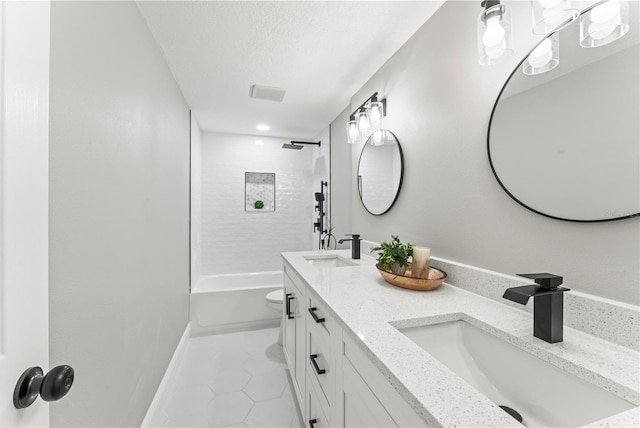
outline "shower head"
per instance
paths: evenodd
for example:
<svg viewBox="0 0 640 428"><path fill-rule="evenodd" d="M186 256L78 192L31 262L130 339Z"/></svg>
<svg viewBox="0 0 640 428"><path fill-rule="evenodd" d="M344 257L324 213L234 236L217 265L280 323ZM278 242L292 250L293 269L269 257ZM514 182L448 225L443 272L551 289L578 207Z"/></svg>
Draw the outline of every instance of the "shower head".
<svg viewBox="0 0 640 428"><path fill-rule="evenodd" d="M321 141L315 142L309 142L293 141L289 142L291 143L286 143L282 145L282 148L289 149L301 150L304 146L305 145L316 145L320 147L321 145Z"/></svg>
<svg viewBox="0 0 640 428"><path fill-rule="evenodd" d="M291 149L300 150L305 146L293 144L293 142L291 143L286 143L282 145L282 148L287 149Z"/></svg>

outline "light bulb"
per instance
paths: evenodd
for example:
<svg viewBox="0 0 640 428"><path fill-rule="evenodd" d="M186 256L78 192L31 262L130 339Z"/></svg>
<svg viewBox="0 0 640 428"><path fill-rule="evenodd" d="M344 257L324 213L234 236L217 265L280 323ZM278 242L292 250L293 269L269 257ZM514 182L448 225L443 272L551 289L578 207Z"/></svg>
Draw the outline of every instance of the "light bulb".
<svg viewBox="0 0 640 428"><path fill-rule="evenodd" d="M541 68L548 64L552 57L552 42L548 38L544 40L529 54L528 61L531 66L535 68Z"/></svg>
<svg viewBox="0 0 640 428"><path fill-rule="evenodd" d="M383 116L383 106L382 102L378 101L375 101L370 104L370 110L369 117L371 125L377 125L381 120Z"/></svg>
<svg viewBox="0 0 640 428"><path fill-rule="evenodd" d="M531 51L523 65L523 73L526 75L535 75L551 71L559 65L559 38L557 33L555 33L543 40Z"/></svg>
<svg viewBox="0 0 640 428"><path fill-rule="evenodd" d="M593 23L589 25L588 30L590 37L595 40L600 40L604 39L609 36L615 31L617 24L605 24Z"/></svg>
<svg viewBox="0 0 640 428"><path fill-rule="evenodd" d="M358 130L359 130L361 134L365 134L369 129L370 124L368 111L365 109L360 111L357 115L357 120Z"/></svg>
<svg viewBox="0 0 640 428"><path fill-rule="evenodd" d="M384 144L383 137L383 131L381 130L379 130L372 135L371 145L375 146L379 146Z"/></svg>
<svg viewBox="0 0 640 428"><path fill-rule="evenodd" d="M350 120L347 124L347 129L348 143L351 144L355 144L359 138L359 132L357 124L355 120Z"/></svg>
<svg viewBox="0 0 640 428"><path fill-rule="evenodd" d="M589 13L581 15L580 22L580 46L587 48L592 48L606 45L624 36L629 31L629 9L628 2L622 2L619 0L609 0L594 7Z"/></svg>
<svg viewBox="0 0 640 428"><path fill-rule="evenodd" d="M601 40L611 35L621 22L620 11L621 6L619 0L610 0L597 6L592 11L590 17L591 21L592 21L588 28L588 32L591 38L597 40Z"/></svg>
<svg viewBox="0 0 640 428"><path fill-rule="evenodd" d="M487 27L483 35L482 40L483 44L487 47L495 47L499 45L504 43L505 37L505 32L504 28L500 24L500 16L494 16L487 19Z"/></svg>
<svg viewBox="0 0 640 428"><path fill-rule="evenodd" d="M493 6L487 8L478 16L477 27L477 43L479 64L483 66L488 66L498 64L508 57L513 53L512 45L511 16L510 8L506 5L500 4L500 1L490 2L482 2L483 8L488 4L493 4Z"/></svg>

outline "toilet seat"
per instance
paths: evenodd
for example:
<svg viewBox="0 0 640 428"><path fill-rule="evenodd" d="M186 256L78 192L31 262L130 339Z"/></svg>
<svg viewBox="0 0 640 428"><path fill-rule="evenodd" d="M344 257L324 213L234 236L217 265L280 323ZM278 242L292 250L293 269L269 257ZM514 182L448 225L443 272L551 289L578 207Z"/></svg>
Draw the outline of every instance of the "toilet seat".
<svg viewBox="0 0 640 428"><path fill-rule="evenodd" d="M283 289L278 289L267 294L266 296L267 302L277 304L282 304L284 299L284 294Z"/></svg>

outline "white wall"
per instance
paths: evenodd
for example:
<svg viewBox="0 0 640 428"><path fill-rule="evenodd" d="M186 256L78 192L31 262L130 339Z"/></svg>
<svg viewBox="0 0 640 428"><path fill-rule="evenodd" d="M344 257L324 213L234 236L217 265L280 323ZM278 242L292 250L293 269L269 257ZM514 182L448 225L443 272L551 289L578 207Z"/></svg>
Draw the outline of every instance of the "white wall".
<svg viewBox="0 0 640 428"><path fill-rule="evenodd" d="M310 214L313 209L314 192L319 190L312 183L314 160L320 149L316 146L306 146L301 150L282 149L282 144L290 141L285 139L214 133L202 133L202 239L202 275L255 272L280 270L282 266L280 252L315 249L312 239L312 223ZM275 173L276 207L274 212L245 211L245 172ZM260 146L255 144L256 139L262 141L264 145Z"/></svg>
<svg viewBox="0 0 640 428"><path fill-rule="evenodd" d="M51 2L50 145L50 365L69 364L77 370L74 385L66 398L51 405L51 425L56 426L139 426L188 321L189 289L189 109L134 2Z"/></svg>
<svg viewBox="0 0 640 428"><path fill-rule="evenodd" d="M198 122L193 114L191 117L191 179L190 184L191 194L190 198L191 208L191 226L190 230L191 236L191 288L195 285L201 274L202 263L201 258L202 246L201 248L202 228L202 164L201 160L202 134Z"/></svg>
<svg viewBox="0 0 640 428"><path fill-rule="evenodd" d="M435 256L449 259L506 273L550 272L564 276L566 286L579 291L635 304L640 303L640 219L594 224L577 224L549 219L524 209L504 193L490 171L486 148L487 127L493 105L500 89L517 63L540 40L529 33L530 11L528 2L508 2L515 9L513 18L515 55L507 63L488 68L478 66L476 48L476 21L481 9L478 1L451 1L445 3L436 13L370 80L352 99L352 107L357 106L375 91L387 97L388 114L384 124L397 135L405 154L405 175L401 193L391 212L379 217L368 214L358 199L354 180L360 146L353 147L351 173L353 229L360 231L365 239L376 241L388 240L392 234L415 244L430 246ZM346 117L338 117L331 128L345 127Z"/></svg>

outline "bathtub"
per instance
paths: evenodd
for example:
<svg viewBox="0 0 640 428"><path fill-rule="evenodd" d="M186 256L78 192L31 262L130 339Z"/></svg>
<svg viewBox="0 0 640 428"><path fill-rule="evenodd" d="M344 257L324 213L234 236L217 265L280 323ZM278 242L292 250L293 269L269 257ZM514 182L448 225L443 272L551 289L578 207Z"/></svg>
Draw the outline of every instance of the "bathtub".
<svg viewBox="0 0 640 428"><path fill-rule="evenodd" d="M274 326L279 325L281 316L266 306L266 294L283 287L283 271L264 272L240 274L223 274L204 276L200 277L191 292L190 303L191 333L196 336L228 331Z"/></svg>

